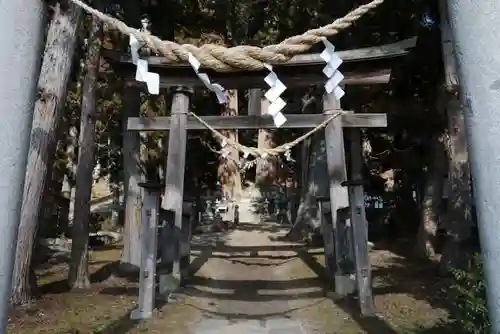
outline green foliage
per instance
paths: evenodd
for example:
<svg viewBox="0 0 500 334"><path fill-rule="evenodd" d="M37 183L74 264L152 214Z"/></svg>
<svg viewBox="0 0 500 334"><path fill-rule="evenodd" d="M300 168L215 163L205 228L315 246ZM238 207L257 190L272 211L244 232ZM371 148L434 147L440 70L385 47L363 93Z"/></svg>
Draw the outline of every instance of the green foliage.
<svg viewBox="0 0 500 334"><path fill-rule="evenodd" d="M451 269L450 271L453 281L447 292L451 298L450 303L450 314L447 321L443 321L429 327L421 325L403 332L405 333L422 334L444 334L448 333L453 334L480 334L489 333L490 325L486 303L486 298L485 279L480 254L473 254L464 267Z"/></svg>
<svg viewBox="0 0 500 334"><path fill-rule="evenodd" d="M451 290L454 299L453 308L451 315L451 322L458 332L474 334L481 334L489 332L490 325L486 303L486 299L485 278L480 256L479 254L475 254L470 259L465 267L458 269L452 269L451 271L454 281Z"/></svg>

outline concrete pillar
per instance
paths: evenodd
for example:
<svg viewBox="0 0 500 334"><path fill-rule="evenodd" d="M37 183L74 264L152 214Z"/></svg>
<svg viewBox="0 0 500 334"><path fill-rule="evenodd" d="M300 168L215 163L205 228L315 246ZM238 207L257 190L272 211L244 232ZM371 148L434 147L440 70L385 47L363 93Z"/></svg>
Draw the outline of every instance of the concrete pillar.
<svg viewBox="0 0 500 334"><path fill-rule="evenodd" d="M500 333L500 186L500 41L498 37L500 33L500 0L448 0L448 11L455 42L456 59L458 63L462 102L464 106L475 201L477 212L479 233L486 277L487 299L492 333Z"/></svg>
<svg viewBox="0 0 500 334"><path fill-rule="evenodd" d="M0 230L0 297L0 333L6 333L8 306L11 290L13 265L14 261L24 182L26 164L37 80L39 72L45 28L44 13L45 15L44 0L34 0L27 2L22 1L0 0L0 113L2 117L0 124L0 215L1 219Z"/></svg>

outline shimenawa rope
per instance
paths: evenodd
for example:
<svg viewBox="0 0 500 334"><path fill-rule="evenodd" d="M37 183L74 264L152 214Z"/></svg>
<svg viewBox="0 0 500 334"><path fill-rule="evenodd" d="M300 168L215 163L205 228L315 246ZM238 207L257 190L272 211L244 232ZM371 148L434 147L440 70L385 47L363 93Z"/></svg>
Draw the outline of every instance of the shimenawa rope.
<svg viewBox="0 0 500 334"><path fill-rule="evenodd" d="M180 44L170 41L164 41L154 35L129 27L123 22L107 15L89 6L81 0L69 0L77 6L123 33L128 35L132 35L140 42L146 45L154 52L163 56L173 63L187 62L189 53L199 60L203 68L209 68L221 72L232 71L236 69L253 70L264 70L264 64L278 64L286 62L293 56L310 50L313 45L320 42L324 39L338 34L342 30L348 28L361 17L381 5L385 0L374 0L367 4L360 6L341 18L337 19L332 23L316 29L312 29L302 34L288 38L278 44L262 47L244 45L228 48L220 45L206 44L199 47L191 44Z"/></svg>
<svg viewBox="0 0 500 334"><path fill-rule="evenodd" d="M385 0L374 0L367 4L360 6L341 18L337 19L332 23L316 29L312 29L302 34L287 38L278 44L261 47L244 45L228 48L220 45L206 44L200 47L190 44L180 44L170 41L164 41L150 33L129 27L123 22L107 15L89 6L81 0L69 0L74 4L125 34L132 35L140 42L147 46L154 52L163 56L172 63L187 62L189 53L196 57L204 68L209 68L221 72L228 72L236 69L253 70L261 70L265 68L263 64L278 64L286 62L295 55L308 51L315 44L320 42L326 38L336 35L342 30L349 27L362 16L373 10L382 4ZM291 142L272 148L261 149L242 145L223 135L195 114L190 112L189 114L195 118L216 136L220 140L226 143L242 153L251 155L257 158L263 158L267 156L275 156L287 152L293 147L323 128L333 119L345 114L345 111L339 111L329 117L319 125Z"/></svg>
<svg viewBox="0 0 500 334"><path fill-rule="evenodd" d="M257 158L268 156L274 156L279 155L288 151L293 147L311 136L323 128L328 125L328 123L334 119L347 113L348 112L343 110L337 112L333 114L320 124L303 135L290 142L281 145L274 148L267 148L261 149L253 147L248 147L241 144L225 136L220 132L212 127L202 119L194 113L191 112L188 114L196 119L210 131L220 140L225 142L229 145L237 150L242 153L247 153Z"/></svg>

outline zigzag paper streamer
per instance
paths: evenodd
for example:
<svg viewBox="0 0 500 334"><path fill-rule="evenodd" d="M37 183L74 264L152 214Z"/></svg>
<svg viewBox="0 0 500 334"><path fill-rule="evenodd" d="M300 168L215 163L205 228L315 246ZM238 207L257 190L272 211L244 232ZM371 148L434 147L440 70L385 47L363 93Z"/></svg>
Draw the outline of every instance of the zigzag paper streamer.
<svg viewBox="0 0 500 334"><path fill-rule="evenodd" d="M274 123L277 128L281 127L287 120L281 111L286 106L286 102L280 97L281 95L287 88L279 79L275 72L274 73L271 65L265 64L265 67L271 72L265 77L264 81L271 87L265 94L266 99L270 101L270 104L268 108L267 113L273 117Z"/></svg>
<svg viewBox="0 0 500 334"><path fill-rule="evenodd" d="M147 60L140 59L139 55L139 51L140 45L137 39L132 35L130 35L130 40L129 42L133 64L134 63L137 67L135 80L142 82L145 82L149 93L155 95L159 95L160 78L158 73L148 72L148 64Z"/></svg>
<svg viewBox="0 0 500 334"><path fill-rule="evenodd" d="M325 47L324 51L320 55L323 60L328 64L323 68L323 73L327 76L328 80L325 85L325 89L328 94L334 93L335 98L339 100L346 94L339 85L344 78L342 74L338 69L342 63L342 59L335 53L335 48L326 38L323 41Z"/></svg>
<svg viewBox="0 0 500 334"><path fill-rule="evenodd" d="M224 92L224 88L220 85L215 83L212 84L207 74L198 72L201 65L197 58L195 58L190 52L188 55L188 61L194 70L196 74L206 87L206 88L215 93L218 100L219 104L223 104L227 102L226 96Z"/></svg>

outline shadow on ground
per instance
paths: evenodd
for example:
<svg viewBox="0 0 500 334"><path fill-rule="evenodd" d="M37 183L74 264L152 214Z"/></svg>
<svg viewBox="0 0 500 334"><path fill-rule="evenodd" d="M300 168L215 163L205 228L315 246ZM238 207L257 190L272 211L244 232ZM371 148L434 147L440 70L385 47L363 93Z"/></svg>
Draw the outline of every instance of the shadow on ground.
<svg viewBox="0 0 500 334"><path fill-rule="evenodd" d="M278 300L288 301L298 299L324 300L332 284L320 259L323 252L321 248L305 245L231 246L227 244L227 231L194 236L191 250L192 258L188 279L182 293L189 297L198 297L219 300L231 300L249 302L270 302ZM419 262L392 254L386 262L374 260L373 270L374 282L373 294L377 296L405 294L415 299L425 301L433 307L445 309L449 306L446 301L446 294L443 289L447 285L447 280L436 279L438 271L436 266L427 262ZM196 274L209 259L219 258L235 262L254 265L260 267L280 265L288 261L299 259L315 273L315 277L303 277L287 280L241 280L211 279ZM92 265L101 267L92 274L91 279L98 294L105 296L129 296L127 300L134 300L138 293L137 278L127 278L127 284L103 283L119 275L119 261L109 262L98 260ZM387 321L379 317L360 317L356 297L349 297L342 300L331 300L335 305L346 313L368 334L385 333L400 333ZM128 310L119 319L93 333L126 333L141 326L140 322L129 320L130 309L123 308L121 312ZM243 319L261 320L263 315L233 314L223 314L200 308L197 310L209 317L222 317L234 320ZM67 280L61 280L41 286L40 291L44 294L59 294L68 292ZM237 228L243 231L252 231L271 233L278 231L280 227L264 224L258 226L243 223ZM446 326L436 326L432 328L416 328L403 333L448 333ZM298 309L291 309L286 312L266 313L265 318L287 318ZM158 305L160 312L168 315L178 304ZM388 251L383 250L377 244L371 258ZM264 290L273 290L272 294L261 293ZM297 290L293 295L289 290Z"/></svg>
<svg viewBox="0 0 500 334"><path fill-rule="evenodd" d="M187 296L207 298L219 300L231 300L253 302L259 301L269 302L279 300L316 299L325 297L331 286L324 267L317 258L323 250L302 245L298 246L227 246L223 240L223 235L212 236L211 242L202 242L192 245L193 260L191 265L190 276L182 292ZM390 263L384 266L374 265L373 273L375 284L373 291L375 296L390 294L407 294L419 300L424 300L434 307L447 309L446 296L441 288L446 282L436 282L435 277L434 266L428 263L411 262L401 257L393 257ZM289 260L299 257L316 275L316 277L291 279L287 281L249 280L234 280L214 279L198 276L195 273L211 258L229 258L234 261L240 259L246 261L259 259L272 260ZM385 333L399 333L386 321L380 317L364 317L360 315L359 309L355 295L341 300L333 300L333 303L345 312L368 334ZM223 317L235 320L240 319L262 319L262 315L230 314L221 314L200 308L199 311L214 317ZM126 294L135 296L138 292L136 288L104 288L100 293L117 295ZM442 327L434 328L417 328L411 333L433 333L439 331L443 333L446 328ZM280 312L266 314L265 318L280 317L288 317L296 309L292 309L284 313ZM263 290L273 290L273 295L258 293ZM286 292L295 289L302 291L292 294ZM273 255L272 252L282 253L286 251L287 255Z"/></svg>
<svg viewBox="0 0 500 334"><path fill-rule="evenodd" d="M413 296L415 299L425 301L434 307L450 311L452 307L450 298L448 298L448 288L452 283L451 277L443 275L440 271L439 264L436 262L428 260L416 259L411 252L413 248L413 243L409 240L399 240L392 242L384 242L376 243L373 249L375 254L385 252L389 252L393 254L390 258L390 262L383 264L385 265L377 264L373 265L373 276L375 280L374 294L380 295L390 293L404 293Z"/></svg>
<svg viewBox="0 0 500 334"><path fill-rule="evenodd" d="M398 333L386 321L379 317L365 317L361 316L357 302L352 297L348 297L342 300L333 300L334 304L350 315L366 333L370 334L381 333ZM313 255L306 251L301 251L297 254L303 262L317 275L317 279L326 282L330 281L327 276L325 267L320 263L318 261Z"/></svg>
<svg viewBox="0 0 500 334"><path fill-rule="evenodd" d="M113 276L119 276L119 270L118 270L120 262L118 260L113 262L108 262L100 267L100 268L90 275L91 284L95 284L103 282L107 280ZM69 292L70 290L67 279L64 279L56 281L47 284L41 285L38 290L39 294L43 295L46 294L60 294ZM137 281L137 277L135 275L130 277L132 281ZM97 265L104 263L102 261L98 261Z"/></svg>

